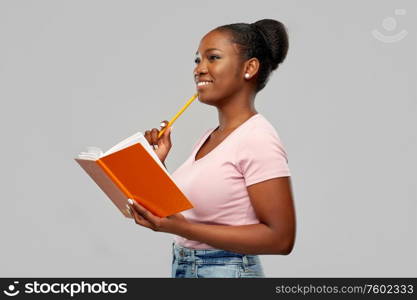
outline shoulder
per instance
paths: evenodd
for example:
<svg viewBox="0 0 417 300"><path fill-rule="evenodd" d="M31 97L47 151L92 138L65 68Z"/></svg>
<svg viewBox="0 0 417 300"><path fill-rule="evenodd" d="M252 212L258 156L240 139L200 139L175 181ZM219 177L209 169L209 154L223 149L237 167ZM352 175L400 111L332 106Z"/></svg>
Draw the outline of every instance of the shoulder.
<svg viewBox="0 0 417 300"><path fill-rule="evenodd" d="M263 118L259 117L250 124L242 135L235 153L234 164L238 171L244 175L246 186L276 177L290 176L287 154L277 132L270 122Z"/></svg>
<svg viewBox="0 0 417 300"><path fill-rule="evenodd" d="M257 119L252 122L241 136L239 143L239 147L255 147L260 144L271 143L281 143L281 141L277 131L275 128L264 116L260 115Z"/></svg>
<svg viewBox="0 0 417 300"><path fill-rule="evenodd" d="M285 148L277 132L270 122L263 117L259 117L256 121L246 128L245 132L242 134L235 150L235 164L242 166L246 164L253 164L257 162L263 165L268 164L274 161L288 162L288 156Z"/></svg>

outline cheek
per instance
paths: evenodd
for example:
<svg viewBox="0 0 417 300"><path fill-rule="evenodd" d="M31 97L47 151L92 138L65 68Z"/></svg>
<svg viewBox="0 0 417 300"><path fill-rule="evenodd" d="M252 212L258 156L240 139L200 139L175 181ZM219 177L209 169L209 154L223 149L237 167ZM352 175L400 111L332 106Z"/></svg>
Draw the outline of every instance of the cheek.
<svg viewBox="0 0 417 300"><path fill-rule="evenodd" d="M219 64L212 69L212 76L214 77L216 85L220 87L226 88L229 87L234 84L237 79L236 76L236 66L235 66L231 64L223 64L221 65Z"/></svg>

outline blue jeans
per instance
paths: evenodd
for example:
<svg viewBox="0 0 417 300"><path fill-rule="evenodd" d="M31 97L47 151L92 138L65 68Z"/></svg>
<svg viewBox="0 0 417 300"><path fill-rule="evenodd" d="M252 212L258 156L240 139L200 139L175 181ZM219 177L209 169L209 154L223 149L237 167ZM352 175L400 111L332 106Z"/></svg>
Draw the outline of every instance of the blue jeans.
<svg viewBox="0 0 417 300"><path fill-rule="evenodd" d="M214 249L200 250L183 247L172 242L172 278L234 278L257 277L265 277L261 263L258 255L241 254L227 251Z"/></svg>

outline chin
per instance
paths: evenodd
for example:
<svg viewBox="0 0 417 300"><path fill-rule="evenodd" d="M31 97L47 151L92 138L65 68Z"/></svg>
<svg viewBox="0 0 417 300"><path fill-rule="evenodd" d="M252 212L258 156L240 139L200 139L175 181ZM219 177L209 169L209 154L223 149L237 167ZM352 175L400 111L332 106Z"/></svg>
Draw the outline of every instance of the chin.
<svg viewBox="0 0 417 300"><path fill-rule="evenodd" d="M203 103L209 105L215 105L213 104L217 101L211 97L209 97L203 94L199 93L198 100Z"/></svg>

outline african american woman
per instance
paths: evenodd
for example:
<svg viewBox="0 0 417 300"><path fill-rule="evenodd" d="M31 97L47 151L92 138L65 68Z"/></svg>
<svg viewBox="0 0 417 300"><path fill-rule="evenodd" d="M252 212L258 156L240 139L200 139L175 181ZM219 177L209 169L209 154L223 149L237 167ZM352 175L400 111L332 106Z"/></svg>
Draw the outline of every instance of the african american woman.
<svg viewBox="0 0 417 300"><path fill-rule="evenodd" d="M220 26L207 33L201 40L195 58L196 65L193 73L199 101L204 104L216 107L218 112L219 126L209 129L196 141L189 157L172 175L177 185L193 204L194 208L163 218L159 218L134 201L129 206L136 224L161 232L172 233L174 237L172 244L172 278L187 277L228 277L232 278L255 277L266 277L258 255L264 254L287 255L292 251L295 242L296 220L287 154L276 130L266 118L255 109L255 97L265 86L271 73L284 61L288 50L288 36L284 25L276 20L264 19L251 24L239 23ZM171 128L167 128L161 137L157 137L159 130L155 128L145 131L145 137L151 145L158 145L156 153L163 163L171 147Z"/></svg>

